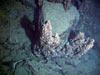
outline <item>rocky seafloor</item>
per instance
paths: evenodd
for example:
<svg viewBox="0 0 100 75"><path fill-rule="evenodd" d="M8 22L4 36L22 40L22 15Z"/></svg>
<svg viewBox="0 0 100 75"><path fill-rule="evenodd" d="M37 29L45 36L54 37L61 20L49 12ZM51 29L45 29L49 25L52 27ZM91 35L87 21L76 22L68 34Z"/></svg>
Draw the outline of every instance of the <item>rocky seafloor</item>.
<svg viewBox="0 0 100 75"><path fill-rule="evenodd" d="M41 2L43 0L1 0L0 5L0 75L100 75L100 38L100 28L99 24L100 17L99 12L100 14L100 1L98 0L72 0L72 4L71 2L70 7L67 11L64 7L64 3L63 5L62 1L68 1L66 0L58 0L60 1L54 0L44 0L43 5ZM36 1L41 1L39 5ZM73 35L71 31L75 33ZM96 40L94 41L92 39ZM93 47L93 41L94 45ZM37 35L40 34L42 35Z"/></svg>

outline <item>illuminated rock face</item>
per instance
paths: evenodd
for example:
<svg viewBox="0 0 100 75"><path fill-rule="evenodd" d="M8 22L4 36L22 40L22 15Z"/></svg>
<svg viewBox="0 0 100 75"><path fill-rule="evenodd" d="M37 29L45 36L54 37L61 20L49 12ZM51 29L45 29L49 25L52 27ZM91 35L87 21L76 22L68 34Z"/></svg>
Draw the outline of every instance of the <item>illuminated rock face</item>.
<svg viewBox="0 0 100 75"><path fill-rule="evenodd" d="M61 34L67 30L71 27L73 26L71 25L76 25L76 24L79 20L79 16L80 16L78 11L75 6L71 5L69 10L65 10L62 4L60 3L54 3L46 1L44 1L44 6L43 4L42 10L44 17L44 21L50 20L51 21L52 29L53 27L52 32L54 35L56 32L60 35Z"/></svg>
<svg viewBox="0 0 100 75"><path fill-rule="evenodd" d="M60 38L57 32L53 37L52 33L52 29L50 21L46 21L46 22L47 23L43 24L42 35L40 39L41 39L41 44L44 44L45 43L49 45L54 45L55 43L55 45L60 43Z"/></svg>
<svg viewBox="0 0 100 75"><path fill-rule="evenodd" d="M69 35L68 42L65 42L63 46L60 42L60 38L57 32L53 37L52 32L52 27L50 21L46 21L46 22L47 23L43 24L42 29L40 40L41 45L42 49L40 50L42 54L46 55L44 56L48 58L51 57L62 57L71 59L75 58L79 58L89 50L93 47L94 41L94 40L89 38L85 38L84 33L80 32L77 32L73 30L72 29Z"/></svg>
<svg viewBox="0 0 100 75"><path fill-rule="evenodd" d="M78 32L75 36L74 38L70 39L68 43L69 43L69 45L65 45L65 49L64 47L65 51L67 52L66 56L67 55L66 57L74 58L78 58L82 56L84 54L90 49L93 47L94 40L89 38L85 38L84 35L84 33L80 32ZM67 50L68 51L66 51L66 50Z"/></svg>

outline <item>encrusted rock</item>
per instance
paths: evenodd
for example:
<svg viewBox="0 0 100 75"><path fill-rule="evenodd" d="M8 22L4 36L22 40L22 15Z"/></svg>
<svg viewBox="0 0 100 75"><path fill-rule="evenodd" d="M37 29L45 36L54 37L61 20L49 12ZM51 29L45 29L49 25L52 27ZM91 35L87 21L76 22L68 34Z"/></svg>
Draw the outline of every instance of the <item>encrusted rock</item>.
<svg viewBox="0 0 100 75"><path fill-rule="evenodd" d="M54 45L59 44L60 40L60 38L57 32L53 37L52 33L52 29L50 21L46 21L45 25L44 23L42 27L43 28L42 31L41 35L42 35L40 38L42 46L44 44L50 45Z"/></svg>
<svg viewBox="0 0 100 75"><path fill-rule="evenodd" d="M94 39L86 38L85 39L84 33L75 31L73 30L71 31L68 39L68 42L67 42L63 45L62 46L60 42L60 38L57 32L53 37L52 32L52 27L50 21L46 21L44 25L43 23L42 30L40 40L41 45L42 49L40 50L43 55L48 58L49 57L62 57L70 59L70 60L74 58L79 58L89 50L93 47L94 41Z"/></svg>
<svg viewBox="0 0 100 75"><path fill-rule="evenodd" d="M94 43L94 39L86 38L85 39L84 33L80 32L75 35L77 36L73 36L75 37L71 39L70 38L69 45L65 45L66 47L65 48L67 51L67 57L68 57L72 58L77 57L77 58L82 56L84 54L90 49L92 48ZM69 38L71 36L70 34Z"/></svg>

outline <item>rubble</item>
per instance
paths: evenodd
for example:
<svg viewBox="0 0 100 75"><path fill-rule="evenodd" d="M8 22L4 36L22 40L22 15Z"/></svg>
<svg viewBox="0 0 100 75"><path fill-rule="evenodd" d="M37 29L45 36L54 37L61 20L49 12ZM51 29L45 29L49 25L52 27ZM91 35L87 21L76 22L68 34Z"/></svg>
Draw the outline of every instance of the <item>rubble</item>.
<svg viewBox="0 0 100 75"><path fill-rule="evenodd" d="M75 57L79 58L80 57L87 52L89 51L87 50L89 50L93 47L94 41L94 39L86 38L85 39L84 33L80 32L78 32L73 39L70 39L69 44L70 45L66 45L65 43L65 50L67 50L67 56L65 57L75 58Z"/></svg>
<svg viewBox="0 0 100 75"><path fill-rule="evenodd" d="M50 21L46 21L44 25L43 23L42 30L40 40L41 45L42 49L40 50L43 55L48 58L49 57L62 57L71 59L75 58L79 58L86 53L92 48L94 43L94 39L87 38L85 37L83 32L79 32L72 30L71 31L69 35L68 41L63 45L61 45L60 41L60 37L57 32L53 37L52 32L52 27Z"/></svg>
<svg viewBox="0 0 100 75"><path fill-rule="evenodd" d="M50 45L54 45L59 44L60 40L60 38L57 32L53 37L52 32L52 27L50 21L46 21L45 25L44 23L42 27L43 28L42 31L41 35L42 35L40 38L42 46L44 44Z"/></svg>

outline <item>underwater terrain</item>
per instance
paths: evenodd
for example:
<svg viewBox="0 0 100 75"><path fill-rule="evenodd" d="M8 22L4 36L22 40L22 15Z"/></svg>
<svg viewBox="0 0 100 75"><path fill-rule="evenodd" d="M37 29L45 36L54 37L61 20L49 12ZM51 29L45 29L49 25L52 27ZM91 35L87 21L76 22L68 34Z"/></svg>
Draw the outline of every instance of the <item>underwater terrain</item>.
<svg viewBox="0 0 100 75"><path fill-rule="evenodd" d="M100 1L98 0L0 0L0 75L100 75L100 24Z"/></svg>

